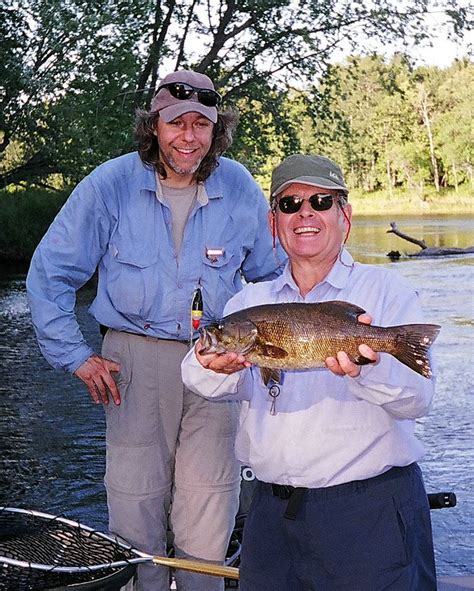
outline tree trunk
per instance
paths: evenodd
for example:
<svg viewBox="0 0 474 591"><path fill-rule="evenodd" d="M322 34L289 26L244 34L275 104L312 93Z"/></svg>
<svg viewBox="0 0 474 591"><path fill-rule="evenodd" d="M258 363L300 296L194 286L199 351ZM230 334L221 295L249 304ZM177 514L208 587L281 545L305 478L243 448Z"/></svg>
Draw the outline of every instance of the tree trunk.
<svg viewBox="0 0 474 591"><path fill-rule="evenodd" d="M391 229L386 231L388 232L386 233L393 233L401 238L402 238L410 242L419 246L422 250L427 248L427 246L424 240L418 240L409 236L409 235L405 234L398 230L397 224L394 222L390 222Z"/></svg>
<svg viewBox="0 0 474 591"><path fill-rule="evenodd" d="M376 176L375 169L376 164L374 155L372 155L371 163L370 182L370 189L372 192L375 188L375 180Z"/></svg>
<svg viewBox="0 0 474 591"><path fill-rule="evenodd" d="M474 246L470 246L465 248L451 247L428 247L424 240L418 240L408 235L401 232L398 228L395 222L390 222L391 229L386 231L388 233L392 233L405 240L420 246L421 252L406 255L409 257L423 257L446 256L470 254L474 252ZM401 256L399 251L390 251L387 255L390 259L395 260L399 259Z"/></svg>
<svg viewBox="0 0 474 591"><path fill-rule="evenodd" d="M179 46L178 53L175 64L175 72L181 68L182 62L184 58L184 48L188 33L192 20L192 19L197 1L198 0L194 0L189 8L185 26L182 34Z"/></svg>
<svg viewBox="0 0 474 591"><path fill-rule="evenodd" d="M418 184L419 199L422 201L425 201L424 188L424 182L422 179Z"/></svg>
<svg viewBox="0 0 474 591"><path fill-rule="evenodd" d="M455 188L455 192L458 193L459 191L458 183L458 179L457 168L455 163L453 163L452 166L453 176L453 180Z"/></svg>
<svg viewBox="0 0 474 591"><path fill-rule="evenodd" d="M160 0L156 0L155 15L152 33L152 39L146 64L138 78L134 104L134 109L143 104L143 96L146 95L146 102L150 103L154 94L157 78L158 67L160 60L162 48L169 28L176 4L175 0L168 1L168 11L164 19Z"/></svg>
<svg viewBox="0 0 474 591"><path fill-rule="evenodd" d="M439 194L440 186L438 165L435 153L433 136L431 122L429 114L427 95L423 86L420 91L420 108L423 121L426 128L429 143L430 157L432 165L434 182L436 190Z"/></svg>
<svg viewBox="0 0 474 591"><path fill-rule="evenodd" d="M388 157L386 157L386 169L388 185L388 192L390 197L392 197L392 179L391 166L390 161Z"/></svg>

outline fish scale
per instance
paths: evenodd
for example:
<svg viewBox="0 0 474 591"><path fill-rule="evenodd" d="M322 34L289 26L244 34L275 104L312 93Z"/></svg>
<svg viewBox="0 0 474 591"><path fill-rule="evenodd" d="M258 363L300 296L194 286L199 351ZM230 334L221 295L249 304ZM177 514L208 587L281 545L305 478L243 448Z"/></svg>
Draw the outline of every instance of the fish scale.
<svg viewBox="0 0 474 591"><path fill-rule="evenodd" d="M338 351L344 351L353 359L360 359L358 346L363 342L369 345L373 350L391 353L395 352L397 331L390 332L385 327L378 331L376 326L369 332L361 324L362 330L354 329L354 334L350 337L342 331L332 330L330 326L324 326L316 332L314 323L303 320L295 320L291 325L281 321L270 322L254 319L258 326L258 333L261 339L267 344L271 344L286 351L289 356L284 358L273 358L266 355L257 347L246 355L248 360L255 364L273 368L290 369L308 369L325 366L325 359L330 356L335 356Z"/></svg>

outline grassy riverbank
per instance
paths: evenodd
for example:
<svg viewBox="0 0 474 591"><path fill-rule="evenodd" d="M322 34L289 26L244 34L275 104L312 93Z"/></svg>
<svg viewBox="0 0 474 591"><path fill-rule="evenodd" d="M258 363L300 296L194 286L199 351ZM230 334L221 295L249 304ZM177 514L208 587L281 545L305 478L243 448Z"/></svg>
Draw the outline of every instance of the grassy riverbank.
<svg viewBox="0 0 474 591"><path fill-rule="evenodd" d="M0 260L9 261L28 261L35 248L69 194L69 191L55 192L38 189L34 190L12 192L0 191ZM356 215L385 215L390 216L408 214L415 215L434 214L474 214L474 195L466 189L457 192L443 190L439 195L432 191L427 191L422 198L413 193L394 191L392 196L385 192L362 193L356 190L351 192L350 199Z"/></svg>
<svg viewBox="0 0 474 591"><path fill-rule="evenodd" d="M474 214L474 192L464 188L457 193L452 189L448 190L442 189L438 195L434 189L426 190L422 197L412 192L397 190L390 194L384 190L370 193L364 193L359 190L351 191L349 198L356 215L399 215L408 214L412 215L437 214Z"/></svg>
<svg viewBox="0 0 474 591"><path fill-rule="evenodd" d="M34 250L69 194L69 191L59 192L38 189L25 191L0 191L0 260L20 261L29 260Z"/></svg>

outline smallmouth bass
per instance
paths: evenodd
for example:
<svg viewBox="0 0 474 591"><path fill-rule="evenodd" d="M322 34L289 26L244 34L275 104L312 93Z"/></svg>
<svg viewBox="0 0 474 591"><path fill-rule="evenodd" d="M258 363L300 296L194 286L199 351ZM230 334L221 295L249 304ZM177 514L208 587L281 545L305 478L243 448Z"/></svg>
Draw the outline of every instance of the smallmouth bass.
<svg viewBox="0 0 474 591"><path fill-rule="evenodd" d="M220 322L201 328L201 354L234 352L245 355L247 360L260 368L265 386L271 380L281 384L280 371L325 367L325 359L330 356L335 357L338 351L344 351L355 364L362 365L372 362L360 354L358 346L365 343L375 351L389 353L411 369L426 378L431 378L432 373L427 353L442 327L432 324L414 324L385 327L362 324L356 318L366 312L362 308L344 301L330 301L319 303L286 303L261 305L241 310L224 317Z"/></svg>

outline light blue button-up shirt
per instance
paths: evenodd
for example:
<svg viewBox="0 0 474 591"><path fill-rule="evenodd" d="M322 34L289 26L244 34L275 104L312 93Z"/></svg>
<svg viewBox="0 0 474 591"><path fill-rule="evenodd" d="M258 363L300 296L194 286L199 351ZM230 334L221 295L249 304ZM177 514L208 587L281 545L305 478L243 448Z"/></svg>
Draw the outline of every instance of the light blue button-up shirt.
<svg viewBox="0 0 474 591"><path fill-rule="evenodd" d="M242 275L247 282L273 278L279 274L285 257L280 250L273 251L267 220L268 203L249 172L237 162L224 158L199 190L201 198L197 201L186 224L180 253L176 252L172 236L170 209L157 196L157 181L154 171L143 164L136 152L105 162L79 183L35 251L27 279L27 291L33 322L41 351L52 366L73 372L94 352L84 340L74 313L76 290L85 284L98 268L98 289L89 311L99 323L115 329L169 339L189 340L191 331L190 314L193 290L199 285L202 289L204 309L203 323L220 318L226 301L242 288ZM210 248L223 253L213 258L206 255Z"/></svg>
<svg viewBox="0 0 474 591"><path fill-rule="evenodd" d="M434 380L422 377L387 353L381 353L379 363L363 366L357 378L335 375L327 368L304 371L285 371L279 395L275 400L263 384L259 370L256 366L230 375L219 374L203 368L196 359L193 348L182 363L183 381L187 387L207 398L226 398L242 400L239 430L236 441L236 457L251 468L262 481L306 487L325 487L376 476L395 466L405 466L420 459L424 454L423 446L414 435L415 419L428 413L434 392ZM424 322L417 293L397 271L377 266L356 263L344 249L326 278L302 298L288 266L276 280L247 286L229 301L225 309L226 314L261 304L289 302L317 302L335 300L347 301L364 309L372 316L374 325L387 326Z"/></svg>

